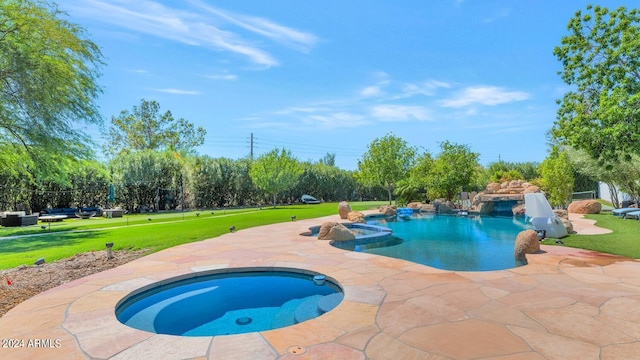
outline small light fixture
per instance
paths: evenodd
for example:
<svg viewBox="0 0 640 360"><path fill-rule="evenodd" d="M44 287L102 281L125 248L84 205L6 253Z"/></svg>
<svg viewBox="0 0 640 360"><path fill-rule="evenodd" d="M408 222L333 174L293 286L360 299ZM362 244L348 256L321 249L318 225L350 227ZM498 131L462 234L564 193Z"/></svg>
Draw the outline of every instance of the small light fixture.
<svg viewBox="0 0 640 360"><path fill-rule="evenodd" d="M197 211L196 216L199 217L200 215L199 211L198 213Z"/></svg>
<svg viewBox="0 0 640 360"><path fill-rule="evenodd" d="M295 221L296 219L296 215L292 215L294 216L291 216L291 221Z"/></svg>
<svg viewBox="0 0 640 360"><path fill-rule="evenodd" d="M229 231L232 233L236 231L236 228L233 224L231 227L230 225Z"/></svg>
<svg viewBox="0 0 640 360"><path fill-rule="evenodd" d="M34 265L38 265L39 266L44 264L45 263L45 259L43 258L38 258L34 263Z"/></svg>
<svg viewBox="0 0 640 360"><path fill-rule="evenodd" d="M536 230L536 231L539 241L542 241L546 236L546 230Z"/></svg>

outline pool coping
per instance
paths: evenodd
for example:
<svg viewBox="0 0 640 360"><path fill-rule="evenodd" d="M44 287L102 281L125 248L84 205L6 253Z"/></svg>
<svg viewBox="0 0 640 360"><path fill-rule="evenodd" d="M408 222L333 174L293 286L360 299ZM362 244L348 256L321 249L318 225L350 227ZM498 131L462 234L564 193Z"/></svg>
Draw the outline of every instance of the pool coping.
<svg viewBox="0 0 640 360"><path fill-rule="evenodd" d="M62 358L95 359L162 358L173 359L277 359L304 358L377 359L400 358L533 358L629 358L640 351L640 266L636 260L584 250L553 246L542 246L542 253L527 256L528 265L512 269L486 272L458 272L437 269L401 260L337 249L327 242L300 235L310 226L327 221L340 221L336 216L282 223L247 229L161 251L113 269L73 281L40 294L20 304L0 318L0 338L22 340L25 345L0 349L0 356L15 359ZM201 271L244 267L290 267L322 273L336 280L344 289L345 299L333 310L315 319L284 328L248 334L208 337L183 337L153 334L127 327L115 319L115 305L130 292L157 281Z"/></svg>

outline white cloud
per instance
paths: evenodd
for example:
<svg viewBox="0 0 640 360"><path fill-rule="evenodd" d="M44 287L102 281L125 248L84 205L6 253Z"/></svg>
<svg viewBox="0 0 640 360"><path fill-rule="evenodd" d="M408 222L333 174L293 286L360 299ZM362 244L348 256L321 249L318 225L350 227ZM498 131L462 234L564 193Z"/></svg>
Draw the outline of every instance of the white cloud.
<svg viewBox="0 0 640 360"><path fill-rule="evenodd" d="M416 95L433 96L439 88L451 88L451 84L445 82L434 80L429 80L424 82L415 84L406 84L403 89L403 97L411 97Z"/></svg>
<svg viewBox="0 0 640 360"><path fill-rule="evenodd" d="M205 75L206 78L217 80L225 80L234 81L238 79L238 78L236 75L232 74L224 74L220 75Z"/></svg>
<svg viewBox="0 0 640 360"><path fill-rule="evenodd" d="M257 46L255 41L247 40L234 30L234 26L248 31L252 34L262 36L300 51L306 52L318 41L314 35L280 25L263 18L234 14L206 5L199 1L190 1L194 8L186 9L172 8L151 0L141 0L133 1L113 0L109 2L102 0L70 0L63 5L75 16L84 16L93 20L115 25L125 29L194 46L199 46L221 51L226 51L242 55L249 58L251 62L268 67L278 65L278 61L268 53Z"/></svg>
<svg viewBox="0 0 640 360"><path fill-rule="evenodd" d="M415 120L424 121L430 119L430 115L426 108L419 106L393 105L381 105L371 108L371 114L372 116L382 121L402 121Z"/></svg>
<svg viewBox="0 0 640 360"><path fill-rule="evenodd" d="M369 86L364 88L360 93L361 96L368 97L374 97L382 95L382 90L379 86L373 85L375 86Z"/></svg>
<svg viewBox="0 0 640 360"><path fill-rule="evenodd" d="M334 113L331 113L307 116L301 120L306 125L311 125L315 127L319 126L326 129L343 128L353 128L362 126L368 124L366 120L362 115L344 112L338 112Z"/></svg>
<svg viewBox="0 0 640 360"><path fill-rule="evenodd" d="M174 94L181 95L198 95L202 93L198 91L186 90L171 88L161 88L157 89L153 89L159 92Z"/></svg>
<svg viewBox="0 0 640 360"><path fill-rule="evenodd" d="M456 108L461 107L465 107L474 104L479 104L488 106L492 106L525 100L531 96L528 93L516 91L506 91L504 88L491 86L475 86L466 88L456 96L448 99L443 100L439 103L444 107L452 107Z"/></svg>

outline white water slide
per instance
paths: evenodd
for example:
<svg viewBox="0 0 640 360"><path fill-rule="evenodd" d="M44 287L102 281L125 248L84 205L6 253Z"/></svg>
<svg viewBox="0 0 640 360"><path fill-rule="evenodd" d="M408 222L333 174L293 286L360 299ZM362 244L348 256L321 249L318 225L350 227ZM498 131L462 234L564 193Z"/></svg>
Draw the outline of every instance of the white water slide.
<svg viewBox="0 0 640 360"><path fill-rule="evenodd" d="M544 194L540 193L530 193L525 195L525 214L536 230L544 230L547 237L560 238L567 236L568 234L560 218L555 215L549 203Z"/></svg>

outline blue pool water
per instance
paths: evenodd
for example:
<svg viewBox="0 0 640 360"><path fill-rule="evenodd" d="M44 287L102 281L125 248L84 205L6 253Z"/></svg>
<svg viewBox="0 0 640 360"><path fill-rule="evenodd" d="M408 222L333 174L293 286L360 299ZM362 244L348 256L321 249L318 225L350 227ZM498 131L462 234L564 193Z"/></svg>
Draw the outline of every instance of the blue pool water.
<svg viewBox="0 0 640 360"><path fill-rule="evenodd" d="M122 300L116 308L116 315L119 321L134 328L161 334L189 336L206 336L235 334L268 330L291 325L314 318L338 305L344 296L339 286L327 279L322 285L314 281L314 276L321 274L307 274L291 271L245 271L204 275L185 279L165 282L129 296Z"/></svg>
<svg viewBox="0 0 640 360"><path fill-rule="evenodd" d="M370 221L374 224L392 228L393 236L383 241L375 241L364 243L356 241L342 242L335 242L331 245L344 249L387 256L406 260L442 269L462 271L482 271L506 269L526 264L515 260L513 255L515 239L520 231L531 228L520 219L512 217L494 217L443 215L413 215L409 219L381 218Z"/></svg>

